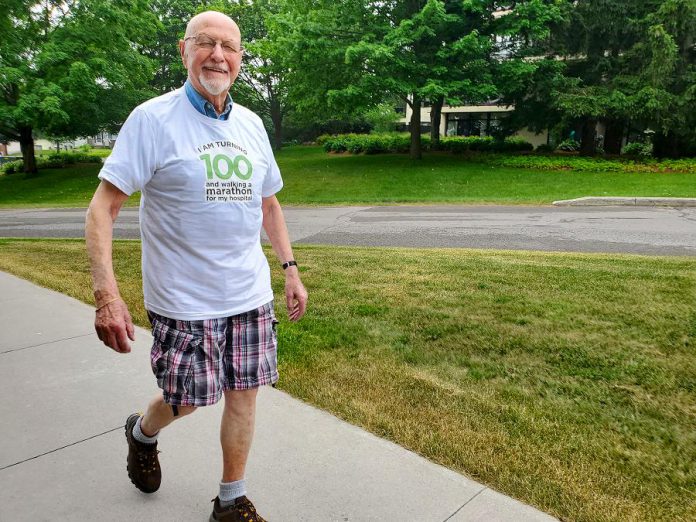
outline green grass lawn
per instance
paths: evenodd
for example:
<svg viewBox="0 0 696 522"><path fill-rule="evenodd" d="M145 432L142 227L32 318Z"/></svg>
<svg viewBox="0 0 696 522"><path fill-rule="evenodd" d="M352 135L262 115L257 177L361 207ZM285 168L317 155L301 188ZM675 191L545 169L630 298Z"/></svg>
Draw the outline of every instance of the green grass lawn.
<svg viewBox="0 0 696 522"><path fill-rule="evenodd" d="M297 246L295 250L310 297L308 315L296 325L284 319L281 269L272 263L279 318L281 387L288 392L412 450L568 521L652 520L685 521L696 518L696 258L481 251L457 249L405 249ZM1 239L0 268L91 303L88 266L83 241ZM140 287L140 242L115 241L115 270L136 322L146 326Z"/></svg>
<svg viewBox="0 0 696 522"><path fill-rule="evenodd" d="M405 155L328 155L319 147L298 147L285 148L276 156L286 183L278 198L285 204L309 205L421 203L516 204L549 204L555 200L587 196L621 196L696 197L696 174L672 173L604 173L561 171L540 171L498 167L472 162L463 157L446 154L426 154L422 161L412 161ZM0 176L0 207L39 206L87 206L96 187L99 165L87 165L60 169L47 169L34 176L16 175ZM139 198L136 194L127 204L136 206Z"/></svg>

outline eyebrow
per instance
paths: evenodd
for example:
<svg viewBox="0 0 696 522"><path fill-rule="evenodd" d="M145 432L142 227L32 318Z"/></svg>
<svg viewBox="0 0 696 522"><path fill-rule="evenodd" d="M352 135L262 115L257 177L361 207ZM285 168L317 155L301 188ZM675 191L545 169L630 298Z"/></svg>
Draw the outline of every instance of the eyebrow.
<svg viewBox="0 0 696 522"><path fill-rule="evenodd" d="M193 36L204 36L211 39L212 40L218 41L219 40L210 35L206 33L202 32L200 32ZM233 38L230 38L226 39L220 39L219 41L226 43L229 43L238 44L237 40Z"/></svg>

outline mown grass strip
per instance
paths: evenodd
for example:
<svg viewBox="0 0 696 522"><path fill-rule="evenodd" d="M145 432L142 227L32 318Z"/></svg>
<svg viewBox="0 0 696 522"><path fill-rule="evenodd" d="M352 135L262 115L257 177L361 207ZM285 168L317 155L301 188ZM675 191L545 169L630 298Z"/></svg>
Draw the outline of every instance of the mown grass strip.
<svg viewBox="0 0 696 522"><path fill-rule="evenodd" d="M288 147L277 155L286 187L277 195L283 204L310 205L404 204L413 203L508 204L549 204L556 200L595 196L696 197L696 174L676 173L579 172L558 170L526 169L483 163L478 160L449 154L426 154L421 161L410 160L407 155L350 156L325 154L320 147ZM62 169L45 169L34 175L15 174L0 177L0 207L83 206L88 204L97 185L98 165L81 165ZM127 204L137 206L139 199L137 194L130 198Z"/></svg>
<svg viewBox="0 0 696 522"><path fill-rule="evenodd" d="M419 453L566 520L694 520L696 512L696 259L687 258L420 249L383 249L296 246L296 252L311 299L307 317L295 325L282 318L282 273L272 262L279 315L281 387L296 396ZM0 268L91 303L91 294L84 242L78 241L0 239ZM140 287L139 242L116 241L115 265L122 291L138 324L147 325Z"/></svg>

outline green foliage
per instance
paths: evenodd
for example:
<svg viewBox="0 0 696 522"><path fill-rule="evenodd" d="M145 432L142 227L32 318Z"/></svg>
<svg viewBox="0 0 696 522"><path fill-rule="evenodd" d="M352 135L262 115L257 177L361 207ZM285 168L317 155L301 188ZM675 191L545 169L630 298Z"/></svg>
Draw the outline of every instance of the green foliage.
<svg viewBox="0 0 696 522"><path fill-rule="evenodd" d="M537 146L535 150L535 152L540 153L552 153L555 149L556 148L552 145L548 144L542 144L538 146Z"/></svg>
<svg viewBox="0 0 696 522"><path fill-rule="evenodd" d="M696 36L696 3L692 0L661 0L646 2L627 0L584 0L580 2L564 2L562 19L553 25L549 38L543 40L536 59L527 63L502 63L498 77L502 78L503 100L517 108L508 122L514 129L529 125L536 130L558 126L568 128L583 128L582 152L587 155L596 152L595 123L603 123L605 127L604 144L606 151L615 154L620 152L621 139L630 123L631 127L641 129L651 128L655 131L655 151L657 155L688 155L696 151L696 56L693 49Z"/></svg>
<svg viewBox="0 0 696 522"><path fill-rule="evenodd" d="M349 152L354 154L363 153L369 154L390 153L404 153L409 151L410 143L410 135L403 133L387 133L383 134L346 134L328 137L324 136L320 138L325 152L332 152L336 153ZM425 146L429 146L429 137L423 136L422 139Z"/></svg>
<svg viewBox="0 0 696 522"><path fill-rule="evenodd" d="M24 164L22 160L16 160L18 161L7 162L0 165L0 172L7 174L12 174L23 171L23 166Z"/></svg>
<svg viewBox="0 0 696 522"><path fill-rule="evenodd" d="M342 152L374 154L385 153L403 153L409 151L411 140L410 135L403 133L385 133L381 134L348 134L332 136L321 136L317 144L321 144L326 152ZM440 140L440 150L456 153L475 152L520 152L533 150L533 146L519 137L510 137L503 140L496 140L490 137L471 137L445 137ZM430 136L421 136L423 150L430 150Z"/></svg>
<svg viewBox="0 0 696 522"><path fill-rule="evenodd" d="M609 160L598 158L590 158L574 156L548 156L526 155L522 156L500 155L491 155L473 159L485 163L502 167L507 167L551 171L557 171L612 172L630 173L635 172L649 172L662 173L669 172L696 173L696 159L661 160L661 161L645 159L640 161Z"/></svg>
<svg viewBox="0 0 696 522"><path fill-rule="evenodd" d="M400 119L400 115L396 113L394 106L395 104L390 102L386 102L377 105L367 110L364 114L364 118L372 128L373 132L378 133L382 133L394 131L398 120Z"/></svg>
<svg viewBox="0 0 696 522"><path fill-rule="evenodd" d="M578 151L580 147L580 143L576 140L572 139L567 139L558 144L557 148L555 149L567 152L571 152Z"/></svg>
<svg viewBox="0 0 696 522"><path fill-rule="evenodd" d="M620 154L627 156L637 156L645 158L649 158L653 156L653 147L651 143L633 142L625 145L622 150Z"/></svg>
<svg viewBox="0 0 696 522"><path fill-rule="evenodd" d="M75 152L70 152L66 151L53 153L47 156L37 156L37 166L40 168L61 168L79 163L101 163L103 158L99 155L81 151ZM6 163L0 167L0 171L8 175L23 171L24 167L23 160Z"/></svg>
<svg viewBox="0 0 696 522"><path fill-rule="evenodd" d="M120 125L134 105L146 99L152 94L145 86L151 74L151 62L139 52L140 44L155 27L156 20L150 11L146 0L138 0L126 3L107 0L80 0L69 3L69 8L59 2L25 2L12 13L12 28L1 35L2 50L0 62L0 135L20 141L30 163L33 159L32 133L36 129L48 135L69 138L94 134L103 128L112 129Z"/></svg>

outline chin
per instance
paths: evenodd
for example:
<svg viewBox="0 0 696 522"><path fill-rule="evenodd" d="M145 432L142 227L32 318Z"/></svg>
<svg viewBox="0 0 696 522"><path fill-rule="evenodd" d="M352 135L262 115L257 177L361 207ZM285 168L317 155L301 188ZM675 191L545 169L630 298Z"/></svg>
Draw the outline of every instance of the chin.
<svg viewBox="0 0 696 522"><path fill-rule="evenodd" d="M217 96L229 90L231 83L227 80L210 80L206 78L201 74L199 78L199 82L207 92L213 96Z"/></svg>

